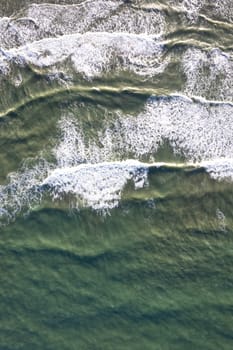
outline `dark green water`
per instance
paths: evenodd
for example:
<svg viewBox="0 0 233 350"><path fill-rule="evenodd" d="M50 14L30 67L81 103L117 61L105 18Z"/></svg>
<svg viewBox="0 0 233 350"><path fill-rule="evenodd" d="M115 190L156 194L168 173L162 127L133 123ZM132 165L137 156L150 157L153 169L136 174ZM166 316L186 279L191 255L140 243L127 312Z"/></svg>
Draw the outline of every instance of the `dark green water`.
<svg viewBox="0 0 233 350"><path fill-rule="evenodd" d="M40 1L1 1L0 11L0 181L0 350L130 349L167 350L230 350L233 346L233 161L232 96L233 57L232 48L233 28L232 1L118 1L51 1L49 6Z"/></svg>

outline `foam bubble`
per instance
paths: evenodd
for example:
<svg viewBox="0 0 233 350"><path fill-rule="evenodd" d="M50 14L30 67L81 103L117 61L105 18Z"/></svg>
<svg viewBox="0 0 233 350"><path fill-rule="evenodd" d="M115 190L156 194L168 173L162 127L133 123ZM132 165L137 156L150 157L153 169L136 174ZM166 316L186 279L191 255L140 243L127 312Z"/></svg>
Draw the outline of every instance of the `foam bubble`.
<svg viewBox="0 0 233 350"><path fill-rule="evenodd" d="M78 154L82 154L81 160L95 161L101 161L124 154L128 152L134 154L137 159L146 154L151 154L156 151L165 139L169 141L176 152L180 151L191 161L207 160L225 157L230 158L233 150L232 136L232 114L233 106L226 104L211 104L207 102L195 102L190 99L180 96L173 96L171 97L150 98L147 103L144 110L136 116L128 115L116 114L114 122L109 123L105 122L106 128L97 134L98 140L92 143L85 141L78 125L75 128L73 120L71 129L69 125L70 119L65 117L62 121L63 132L67 135L68 131L72 130L72 140L79 140L76 150ZM66 149L69 138L64 136L60 148L61 150ZM97 152L99 155L99 159L94 158ZM72 154L76 154L73 148L72 148ZM62 152L60 158L64 158ZM101 147L96 146L100 143Z"/></svg>
<svg viewBox="0 0 233 350"><path fill-rule="evenodd" d="M217 208L216 212L216 216L218 220L219 224L219 229L224 232L226 232L226 218L223 212L218 208Z"/></svg>
<svg viewBox="0 0 233 350"><path fill-rule="evenodd" d="M40 201L42 194L40 190L39 186L41 182L46 176L49 170L53 166L43 159L36 159L33 166L29 166L26 162L23 167L17 172L9 174L8 179L8 185L0 185L0 225L8 222L14 220L16 216L23 212L28 212L33 204L37 203Z"/></svg>
<svg viewBox="0 0 233 350"><path fill-rule="evenodd" d="M139 8L124 6L124 1L118 1L93 0L87 1L80 4L72 5L39 4L32 4L26 10L22 12L15 18L7 18L4 20L0 20L0 43L2 47L9 48L24 45L24 44L45 38L77 33L94 32L124 32L138 34L154 34L160 35L164 32L165 22L164 17L162 13L158 11L149 12Z"/></svg>
<svg viewBox="0 0 233 350"><path fill-rule="evenodd" d="M198 17L200 11L204 5L205 4L205 0L183 0L182 3L183 8L187 11L188 18L192 21L195 21Z"/></svg>
<svg viewBox="0 0 233 350"><path fill-rule="evenodd" d="M170 143L175 151L183 153L188 160L194 161L207 160L224 157L231 157L233 148L232 139L231 119L232 111L232 106L228 105L213 105L206 103L195 102L179 97L170 99L159 101L152 102L154 113L163 120L163 115L165 116L166 123L163 132L163 137L169 140Z"/></svg>
<svg viewBox="0 0 233 350"><path fill-rule="evenodd" d="M225 180L233 181L233 158L217 158L219 159L214 159L210 161L205 161L200 164L207 170L207 171L211 176L213 179L218 180L227 179Z"/></svg>
<svg viewBox="0 0 233 350"><path fill-rule="evenodd" d="M45 161L35 161L35 166L26 166L18 172L9 175L9 184L0 187L0 213L1 221L8 221L40 201L44 192L48 189L53 199L63 198L69 195L76 197L75 207L82 205L98 210L107 210L117 206L120 200L122 192L128 181L133 181L136 189L146 184L148 168L155 165L151 163L156 157L156 152L165 140L169 142L174 151L184 156L188 164L192 163L196 167L204 167L211 177L218 180L225 179L233 181L233 162L232 155L233 151L232 132L232 104L215 104L202 101L196 101L180 96L150 98L145 106L144 110L137 115L124 115L118 111L115 115L115 119L108 120L107 115L104 129L96 131L95 137L88 137L81 123L76 121L73 115L64 116L59 123L61 134L57 145L53 150L56 162L52 164ZM129 155L136 159L142 160L144 156L150 157L150 163L146 164L133 160L125 160ZM163 165L157 162L157 166Z"/></svg>
<svg viewBox="0 0 233 350"><path fill-rule="evenodd" d="M212 177L216 179L224 178L233 179L233 170L232 155L233 151L232 132L232 105L226 104L214 104L202 101L196 101L180 96L172 96L168 97L152 98L146 103L144 110L136 116L132 115L125 115L118 112L114 115L114 120L109 121L106 115L105 128L97 132L94 138L89 138L84 133L83 126L71 116L66 116L60 121L61 135L60 141L54 150L56 161L59 167L72 167L82 163L91 163L96 164L102 162L124 159L130 155L136 159L142 159L146 157L152 161L156 160L156 152L166 139L169 142L175 153L182 154L188 162L197 163L205 167Z"/></svg>
<svg viewBox="0 0 233 350"><path fill-rule="evenodd" d="M35 4L31 5L23 11L20 12L19 16L12 18L5 18L0 21L0 45L6 48L14 47L45 38L75 33L83 33L89 30L90 26L101 18L105 19L115 10L121 5L121 1L111 1L95 0L93 1L86 1L82 4L76 5Z"/></svg>
<svg viewBox="0 0 233 350"><path fill-rule="evenodd" d="M122 7L120 11L111 16L108 21L102 22L96 26L96 31L119 32L131 33L138 34L155 35L162 36L165 31L165 26L166 28L164 16L161 12L157 11L152 11L148 12L141 9L132 8L126 7Z"/></svg>
<svg viewBox="0 0 233 350"><path fill-rule="evenodd" d="M15 49L7 50L1 52L0 61L0 66L8 64L9 68L14 62L18 65L24 66L28 65L36 67L39 69L46 69L46 73L55 73L59 70L58 65L62 65L62 70L68 74L73 74L77 73L82 74L89 79L99 76L108 71L128 70L140 75L151 76L164 70L169 61L163 59L163 44L154 38L142 35L117 33L88 33L83 35L77 34L64 36L57 38L44 39Z"/></svg>
<svg viewBox="0 0 233 350"><path fill-rule="evenodd" d="M57 147L53 151L57 162L57 166L61 168L66 167L71 167L78 164L86 161L87 159L85 152L84 137L83 133L79 130L77 125L72 117L73 116L67 116L59 121L58 125L61 131L61 133Z"/></svg>
<svg viewBox="0 0 233 350"><path fill-rule="evenodd" d="M216 0L214 3L214 8L216 15L220 16L225 19L226 19L230 22L233 22L233 5L232 0Z"/></svg>
<svg viewBox="0 0 233 350"><path fill-rule="evenodd" d="M202 101L196 101L180 96L171 96L169 97L151 98L147 103L143 111L136 116L116 113L115 120L110 122L106 121L105 128L97 133L94 140L88 139L82 133L82 126L73 119L67 118L63 118L61 124L65 137L62 137L61 142L55 149L56 158L59 164L64 161L64 152L72 150L70 154L71 158L67 165L83 162L95 163L117 159L124 159L128 154L137 159L143 159L145 156L152 161L156 158L156 152L165 140L169 142L175 153L183 155L188 162L196 163L214 160L214 165L218 164L216 159L224 160L232 158L233 149L232 118L232 113L233 107L229 104L215 104ZM229 177L229 172L233 170L232 164L228 162L228 171L223 171L220 166L217 176ZM209 166L207 169L214 178L214 173ZM72 130L71 135L71 142L68 136L68 130ZM70 148L70 141L72 145Z"/></svg>
<svg viewBox="0 0 233 350"><path fill-rule="evenodd" d="M129 180L133 181L136 190L141 188L147 184L147 177L149 164L142 163L132 160L128 160L121 162L108 162L96 164L82 164L71 167L63 167L54 169L54 165L48 163L44 160L40 160L34 167L25 167L18 172L13 173L9 175L9 184L0 186L0 225L6 224L15 219L15 217L21 213L26 213L36 205L40 204L44 193L49 192L53 200L60 200L69 195L75 196L76 201L72 203L72 207L77 209L81 206L90 207L95 210L107 211L119 205L122 192Z"/></svg>
<svg viewBox="0 0 233 350"><path fill-rule="evenodd" d="M59 124L61 128L61 138L58 144L54 149L54 153L58 164L62 166L71 166L85 162L92 163L98 163L108 161L112 161L116 159L120 160L130 155L140 159L145 155L149 155L156 151L162 143L163 127L164 120L159 122L152 111L149 104L148 104L143 112L137 116L125 115L119 112L115 113L115 120L109 122L106 117L105 128L95 133L95 138L89 138L84 134L82 125L76 121L73 116L64 116L61 120Z"/></svg>
<svg viewBox="0 0 233 350"><path fill-rule="evenodd" d="M187 18L190 22L196 22L198 18L200 12L203 7L205 6L206 2L205 0L169 0L169 4L173 5L171 6L175 6L181 11L182 11L186 14Z"/></svg>
<svg viewBox="0 0 233 350"><path fill-rule="evenodd" d="M186 78L185 93L189 95L194 95L198 94L208 99L227 100L232 101L233 90L231 78L233 71L233 61L231 55L223 52L217 48L212 49L208 51L204 51L196 48L189 48L184 54L182 60L182 65Z"/></svg>
<svg viewBox="0 0 233 350"><path fill-rule="evenodd" d="M100 210L111 209L118 206L121 197L121 193L128 181L131 180L134 182L135 188L140 188L145 185L147 178L147 168L138 161L129 161L107 163L91 164L82 164L75 167L67 168L60 168L56 169L43 181L42 186L48 186L54 198L58 198L65 194L71 194L77 197L76 205L78 206L78 202L81 200L83 205L90 207L96 210Z"/></svg>

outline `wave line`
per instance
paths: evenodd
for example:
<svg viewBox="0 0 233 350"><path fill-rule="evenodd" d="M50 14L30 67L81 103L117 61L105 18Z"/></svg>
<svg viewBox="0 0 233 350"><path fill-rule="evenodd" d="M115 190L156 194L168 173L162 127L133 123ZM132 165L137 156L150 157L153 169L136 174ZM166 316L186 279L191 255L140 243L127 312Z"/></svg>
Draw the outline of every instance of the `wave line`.
<svg viewBox="0 0 233 350"><path fill-rule="evenodd" d="M130 93L138 95L151 97L155 97L159 99L166 98L175 98L179 97L185 99L190 102L213 105L227 105L233 108L233 102L226 100L209 100L204 98L204 97L192 95L186 95L178 93L174 93L166 94L164 89L143 88L130 86L120 87L112 87L105 85L100 85L89 87L85 87L82 85L76 85L74 86L69 86L58 88L35 94L30 94L27 98L23 100L11 107L1 112L0 113L0 118L3 118L7 116L12 113L16 113L18 109L19 109L39 99L47 98L67 92L88 93L97 93L95 92L104 93L116 93L114 94ZM164 94L160 94L161 91Z"/></svg>

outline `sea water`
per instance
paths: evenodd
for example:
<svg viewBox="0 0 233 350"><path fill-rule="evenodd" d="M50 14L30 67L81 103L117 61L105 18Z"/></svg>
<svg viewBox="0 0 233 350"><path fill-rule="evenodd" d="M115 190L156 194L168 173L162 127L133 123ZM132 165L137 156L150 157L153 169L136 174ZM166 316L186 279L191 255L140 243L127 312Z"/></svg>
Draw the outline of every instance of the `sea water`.
<svg viewBox="0 0 233 350"><path fill-rule="evenodd" d="M110 0L10 1L2 0L0 6L0 203L0 283L0 349L115 349L149 349L156 350L185 349L233 349L233 279L232 275L233 251L232 227L233 181L233 86L232 82L233 68L233 1L185 0L136 1Z"/></svg>

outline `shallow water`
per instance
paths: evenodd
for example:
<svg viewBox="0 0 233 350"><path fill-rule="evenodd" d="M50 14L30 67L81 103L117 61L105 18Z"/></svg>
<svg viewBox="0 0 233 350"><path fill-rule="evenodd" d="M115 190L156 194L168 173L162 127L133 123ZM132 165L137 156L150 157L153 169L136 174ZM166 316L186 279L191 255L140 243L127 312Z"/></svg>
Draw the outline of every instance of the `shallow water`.
<svg viewBox="0 0 233 350"><path fill-rule="evenodd" d="M116 1L37 1L4 1L0 10L0 195L1 268L0 286L0 349L186 349L231 349L233 341L233 281L232 277L233 245L232 187L233 175L232 82L233 64L232 51L233 21L231 1Z"/></svg>

